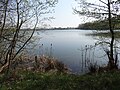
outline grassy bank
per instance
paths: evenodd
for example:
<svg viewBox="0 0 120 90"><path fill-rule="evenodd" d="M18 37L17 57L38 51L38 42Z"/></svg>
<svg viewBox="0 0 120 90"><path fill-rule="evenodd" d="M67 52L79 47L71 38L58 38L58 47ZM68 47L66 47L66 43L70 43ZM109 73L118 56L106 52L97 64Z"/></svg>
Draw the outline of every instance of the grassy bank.
<svg viewBox="0 0 120 90"><path fill-rule="evenodd" d="M40 73L36 72L36 73L29 71L23 71L21 72L17 72L16 76L14 78L12 77L7 78L7 79L4 83L1 89L0 90L120 90L120 72L117 71L104 73L88 75L75 75L59 73Z"/></svg>

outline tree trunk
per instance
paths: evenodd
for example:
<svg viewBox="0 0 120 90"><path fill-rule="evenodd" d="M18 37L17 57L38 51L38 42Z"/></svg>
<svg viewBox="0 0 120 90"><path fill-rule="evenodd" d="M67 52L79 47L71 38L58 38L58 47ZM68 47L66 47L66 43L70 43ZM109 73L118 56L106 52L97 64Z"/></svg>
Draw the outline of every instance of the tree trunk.
<svg viewBox="0 0 120 90"><path fill-rule="evenodd" d="M109 28L111 35L110 49L110 52L108 56L109 62L108 61L109 69L117 69L117 64L115 63L114 54L114 49L113 51L114 47L114 41L115 37L114 36L114 32L112 26L111 13L111 4L110 0L108 0L108 9L109 13L108 17L109 23Z"/></svg>

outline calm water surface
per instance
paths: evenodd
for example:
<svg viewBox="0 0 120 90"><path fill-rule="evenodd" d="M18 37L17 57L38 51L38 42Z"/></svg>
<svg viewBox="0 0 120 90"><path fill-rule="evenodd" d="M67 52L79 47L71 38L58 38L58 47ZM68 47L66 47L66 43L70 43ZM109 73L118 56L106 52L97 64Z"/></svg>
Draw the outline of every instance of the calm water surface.
<svg viewBox="0 0 120 90"><path fill-rule="evenodd" d="M91 36L85 34L89 34L93 32L89 30L45 30L43 31L36 31L34 35L34 36L38 38L36 42L35 42L37 46L35 48L34 53L37 55L42 55L42 54L57 58L60 61L64 63L69 67L71 68L72 72L77 73L83 73L87 70L85 69L91 61L92 64L93 63L98 62L96 63L102 65L107 63L107 57L103 56L105 55L105 52L99 47L94 48L90 49L85 49L85 47L90 47L94 46L97 40L95 39Z"/></svg>

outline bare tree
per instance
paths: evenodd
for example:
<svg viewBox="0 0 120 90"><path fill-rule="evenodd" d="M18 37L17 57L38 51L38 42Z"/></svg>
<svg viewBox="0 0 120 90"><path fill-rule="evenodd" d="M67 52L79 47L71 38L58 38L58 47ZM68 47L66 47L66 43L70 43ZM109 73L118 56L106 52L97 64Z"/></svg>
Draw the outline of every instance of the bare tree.
<svg viewBox="0 0 120 90"><path fill-rule="evenodd" d="M93 17L93 18L105 20L105 18L108 22L109 28L109 30L111 34L111 41L109 43L110 47L109 50L106 50L106 54L107 54L109 60L108 65L109 69L117 69L118 67L117 63L118 59L117 56L114 51L115 51L114 48L115 41L114 26L114 21L113 23L112 18L118 18L120 15L119 16L120 12L120 1L118 0L108 0L102 1L104 0L97 0L100 2L98 3L90 3L85 0L76 0L80 6L79 10L78 8L73 9L75 10L73 11L77 14L83 15L89 17Z"/></svg>
<svg viewBox="0 0 120 90"><path fill-rule="evenodd" d="M1 44L1 46L5 48L0 48L0 72L2 72L6 67L8 71L9 70L11 66L11 65L15 58L25 46L30 40L32 37L38 24L40 23L38 22L42 20L41 19L45 17L44 15L50 13L52 13L52 11L57 2L57 0L1 0L0 3L0 9L1 15L0 20L1 18L0 25L0 42L4 44ZM29 37L27 37L23 34L22 37L24 37L28 38L23 41L21 39L21 29L23 28L31 28L32 32L30 36L29 34ZM21 44L19 48L17 48L18 42L19 42L22 41L22 44ZM24 27L28 25L30 26L26 27ZM24 29L24 31L26 30L28 29Z"/></svg>

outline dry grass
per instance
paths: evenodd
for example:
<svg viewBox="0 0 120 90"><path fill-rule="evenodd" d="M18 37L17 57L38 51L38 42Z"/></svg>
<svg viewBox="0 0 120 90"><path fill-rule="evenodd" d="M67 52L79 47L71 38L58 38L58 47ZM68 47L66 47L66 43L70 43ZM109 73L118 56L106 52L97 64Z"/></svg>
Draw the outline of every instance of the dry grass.
<svg viewBox="0 0 120 90"><path fill-rule="evenodd" d="M41 72L59 72L66 73L70 73L70 69L68 69L68 67L64 64L56 59L57 58L41 55L43 56L31 56L33 57L23 56L17 57L15 61L12 66L14 68L18 70L19 69L30 71Z"/></svg>

